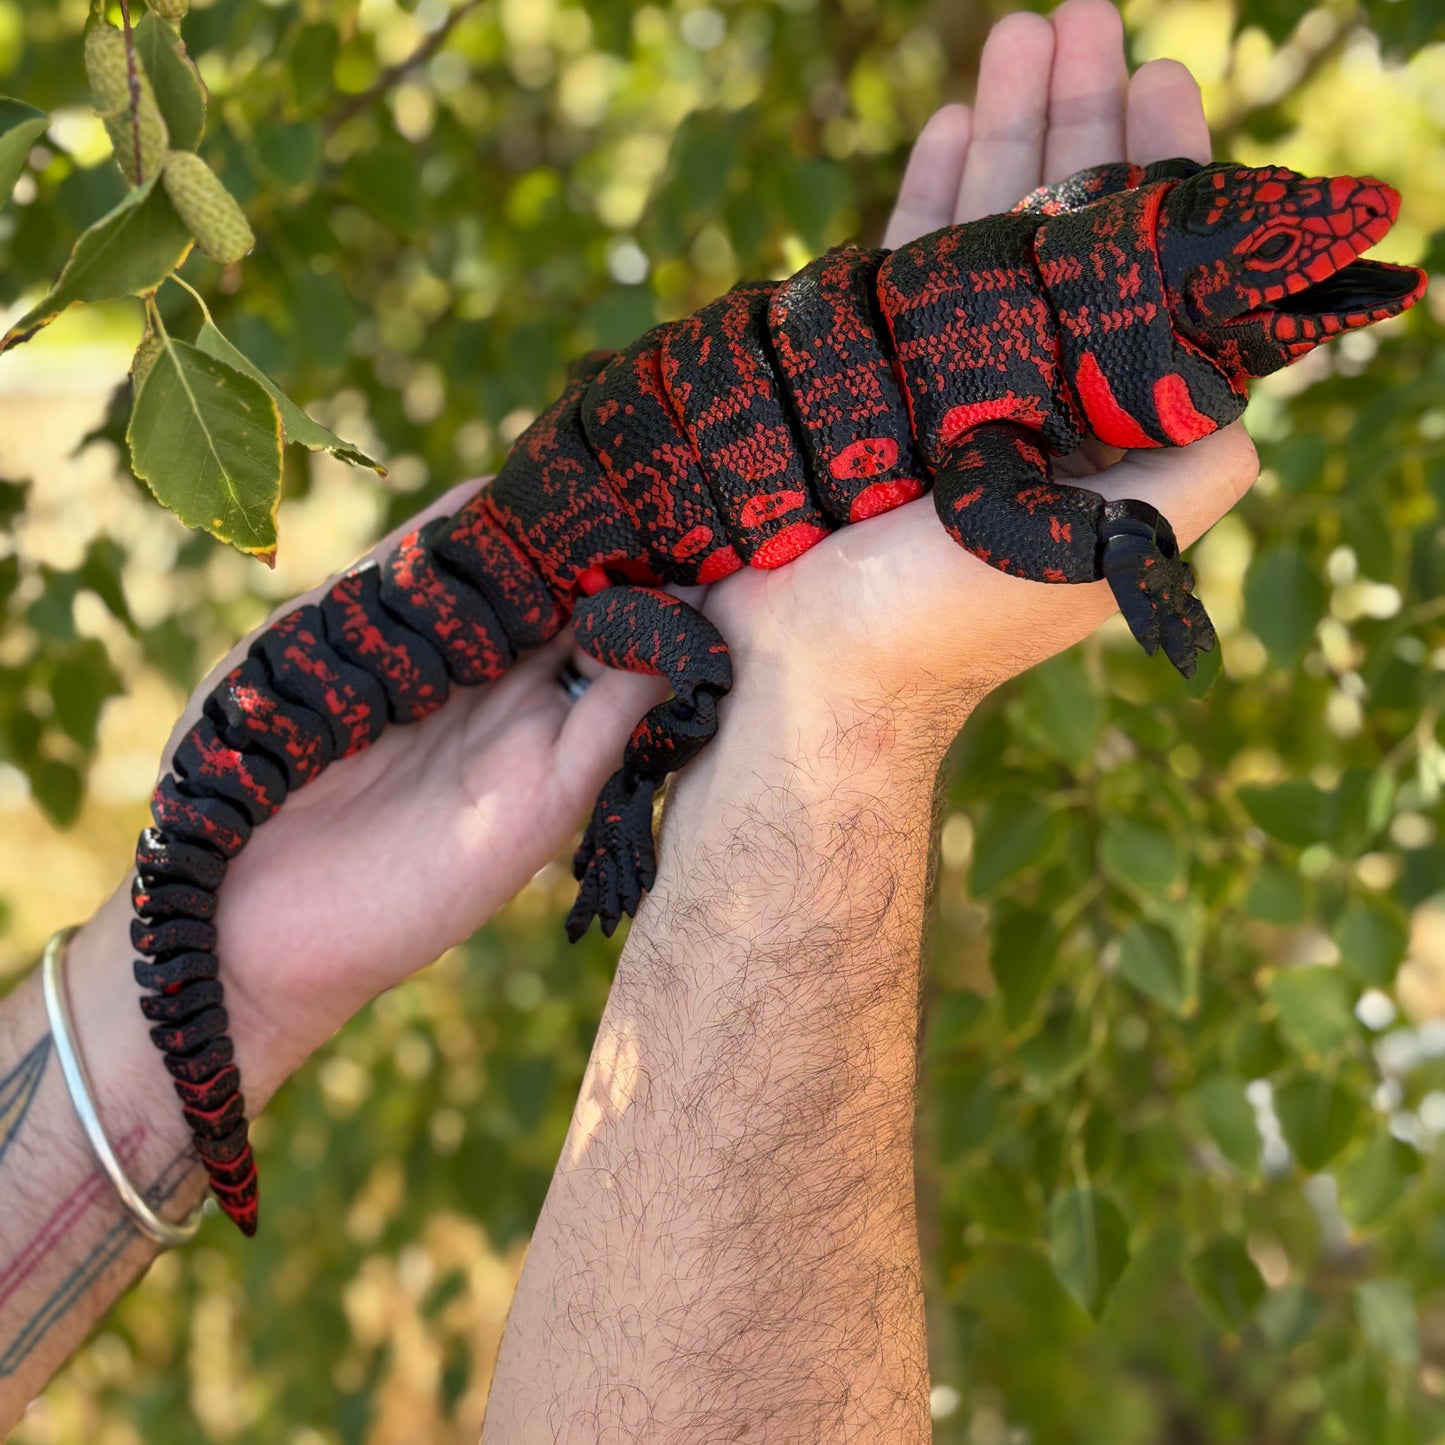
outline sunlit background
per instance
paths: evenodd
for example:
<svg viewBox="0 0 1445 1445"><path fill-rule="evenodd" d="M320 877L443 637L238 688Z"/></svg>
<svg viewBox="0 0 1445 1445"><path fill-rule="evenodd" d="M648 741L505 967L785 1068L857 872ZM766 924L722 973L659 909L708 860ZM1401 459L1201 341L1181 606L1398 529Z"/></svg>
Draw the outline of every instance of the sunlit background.
<svg viewBox="0 0 1445 1445"><path fill-rule="evenodd" d="M1224 637L1225 678L1199 703L1110 628L991 700L966 732L942 837L919 1168L939 1441L972 1445L1445 1441L1445 1233L1437 1139L1445 1129L1445 853L1441 843L1445 460L1445 280L1425 308L1325 350L1260 389L1248 415L1267 467L1256 492L1196 550L1201 590ZM183 33L213 95L205 154L244 203L260 244L240 268L186 264L226 332L316 415L388 462L384 481L292 449L274 573L179 525L128 475L120 449L139 303L83 306L0 362L0 479L0 552L0 989L24 975L55 926L86 917L125 867L173 718L211 662L279 600L313 585L446 485L493 468L577 355L697 307L747 275L783 275L840 240L877 244L910 139L940 101L968 98L982 36L1008 5L874 0L651 4L419 0L195 0ZM617 944L561 942L571 881L554 864L478 937L366 1011L292 1081L254 1128L268 1195L255 1242L212 1220L198 1244L162 1257L36 1404L14 1438L25 1445L254 1440L300 1445L475 1440L509 1294L580 1080ZM1438 4L1409 0L1304 7L1285 0L1140 0L1125 7L1133 58L1181 57L1202 81L1219 156L1388 178L1406 197L1400 222L1377 255L1445 271L1445 52ZM13 320L58 271L76 236L122 189L86 95L79 43L86 0L0 1L0 90L54 113L54 126L0 221L0 311ZM1074 1301L1054 1203L1084 1183L1108 1194L1125 1222L1129 1260L1100 1324ZM171 327L185 335L188 301L163 294Z"/></svg>

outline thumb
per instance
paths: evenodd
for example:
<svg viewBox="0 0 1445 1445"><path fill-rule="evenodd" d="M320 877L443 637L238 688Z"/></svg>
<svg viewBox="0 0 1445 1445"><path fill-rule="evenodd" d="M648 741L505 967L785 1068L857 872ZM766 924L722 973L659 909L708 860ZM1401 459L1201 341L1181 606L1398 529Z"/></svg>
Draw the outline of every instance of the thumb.
<svg viewBox="0 0 1445 1445"><path fill-rule="evenodd" d="M1196 540L1227 512L1249 491L1260 473L1257 452L1242 424L1237 422L1184 448L1135 450L1091 479L1091 485L1109 500L1132 497L1152 504L1170 521L1182 548Z"/></svg>
<svg viewBox="0 0 1445 1445"><path fill-rule="evenodd" d="M1133 498L1154 506L1172 525L1181 548L1193 543L1245 495L1258 477L1259 465L1254 446L1241 424L1235 423L1184 448L1131 451L1116 463L1079 482L1110 500ZM1086 637L1118 609L1107 582L1055 587L1026 584L993 569L982 569L979 582L986 590L998 592L998 615L1008 617L1009 645L997 649L1007 675L1013 675Z"/></svg>

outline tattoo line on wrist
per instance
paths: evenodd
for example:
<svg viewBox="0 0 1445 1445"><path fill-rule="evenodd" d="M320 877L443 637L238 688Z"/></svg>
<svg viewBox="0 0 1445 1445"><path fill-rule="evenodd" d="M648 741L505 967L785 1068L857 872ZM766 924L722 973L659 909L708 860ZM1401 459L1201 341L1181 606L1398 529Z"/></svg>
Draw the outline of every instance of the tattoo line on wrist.
<svg viewBox="0 0 1445 1445"><path fill-rule="evenodd" d="M122 1213L31 1314L7 1345L0 1337L0 1380L15 1373L44 1337L87 1292L138 1234L128 1215ZM77 1185L59 1202L32 1237L0 1269L0 1312L5 1308L37 1270L58 1251L65 1239L96 1207L110 1200L118 1204L105 1171L93 1163ZM47 1031L0 1080L0 1165L20 1137L45 1078L53 1049L51 1036ZM174 1156L145 1194L154 1206L171 1197L196 1164L194 1150L189 1145ZM137 1123L116 1142L116 1153L123 1166L133 1168L148 1135L145 1126Z"/></svg>
<svg viewBox="0 0 1445 1445"><path fill-rule="evenodd" d="M0 1380L15 1373L48 1333L97 1282L132 1242L145 1238L124 1211L36 1309L0 1355ZM90 1176L52 1216L20 1254L30 1262L24 1273L29 1274L38 1262L50 1254L97 1199L114 1198L108 1179L98 1165ZM155 1208L173 1196L197 1165L194 1149L189 1144L174 1155L144 1195ZM123 1138L132 1153L138 1151L146 1138L145 1126L137 1126ZM72 1206L71 1201L97 1183L102 1187ZM19 1282L11 1283L10 1293Z"/></svg>
<svg viewBox="0 0 1445 1445"><path fill-rule="evenodd" d="M0 1082L0 1164L4 1161L9 1146L20 1133L32 1103L36 1097L50 1057L51 1037L47 1032Z"/></svg>

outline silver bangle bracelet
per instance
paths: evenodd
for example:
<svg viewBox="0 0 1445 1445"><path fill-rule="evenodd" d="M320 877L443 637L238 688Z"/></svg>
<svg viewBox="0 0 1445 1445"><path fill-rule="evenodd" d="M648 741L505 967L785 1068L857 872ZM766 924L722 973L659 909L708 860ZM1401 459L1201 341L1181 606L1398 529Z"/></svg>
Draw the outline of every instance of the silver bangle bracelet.
<svg viewBox="0 0 1445 1445"><path fill-rule="evenodd" d="M93 1099L90 1083L76 1046L63 975L65 947L76 930L75 926L59 929L46 944L42 960L42 986L54 1045L71 1098L93 1153L142 1234L163 1246L176 1246L192 1240L200 1226L203 1209L199 1204L184 1221L176 1225L160 1216L127 1178L103 1130Z"/></svg>

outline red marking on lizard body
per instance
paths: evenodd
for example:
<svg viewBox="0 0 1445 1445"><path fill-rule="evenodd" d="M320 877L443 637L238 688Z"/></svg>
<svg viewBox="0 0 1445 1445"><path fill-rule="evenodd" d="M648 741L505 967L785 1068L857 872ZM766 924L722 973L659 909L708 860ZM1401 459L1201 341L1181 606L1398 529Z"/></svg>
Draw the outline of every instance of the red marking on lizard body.
<svg viewBox="0 0 1445 1445"><path fill-rule="evenodd" d="M856 496L850 506L849 521L855 523L876 516L917 499L923 494L923 484L914 478L902 478L891 481L874 483Z"/></svg>
<svg viewBox="0 0 1445 1445"><path fill-rule="evenodd" d="M1186 445L1217 430L1216 423L1194 406L1185 378L1176 372L1157 378L1153 387L1153 398L1160 421L1171 440L1177 445Z"/></svg>
<svg viewBox="0 0 1445 1445"><path fill-rule="evenodd" d="M1108 444L1128 448L1157 446L1133 416L1119 403L1093 352L1084 351L1075 375L1075 386L1097 437Z"/></svg>
<svg viewBox="0 0 1445 1445"><path fill-rule="evenodd" d="M791 524L760 545L750 560L750 565L757 569L770 570L785 565L830 535L827 529L812 523L799 521Z"/></svg>

